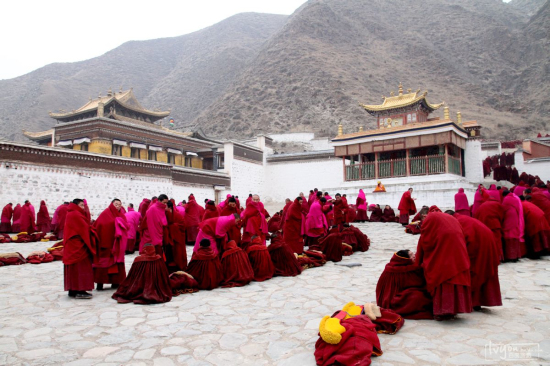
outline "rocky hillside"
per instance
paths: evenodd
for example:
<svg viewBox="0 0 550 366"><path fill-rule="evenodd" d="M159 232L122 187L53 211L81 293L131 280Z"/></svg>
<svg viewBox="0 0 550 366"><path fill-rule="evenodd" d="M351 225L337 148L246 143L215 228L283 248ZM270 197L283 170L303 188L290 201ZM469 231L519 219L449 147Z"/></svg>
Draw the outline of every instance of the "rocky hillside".
<svg viewBox="0 0 550 366"><path fill-rule="evenodd" d="M493 138L521 138L537 132L550 130L549 100L550 90L549 0L512 0L511 4L496 0L370 0L309 0L290 17L264 14L240 14L203 30L180 37L127 43L99 57L84 62L50 65L15 79L0 81L0 120L3 136L20 139L20 128L36 131L51 127L54 121L48 117L48 110L77 108L100 91L133 86L137 96L147 108L170 109L178 127L187 130L201 129L211 136L241 138L260 132L315 131L321 135L334 135L340 122L348 132L357 130L359 126L372 127L375 120L359 107L359 103L374 104L381 102L381 96L396 90L400 81L406 88L429 90L428 100L434 103L446 101L453 115L460 110L465 120L476 119L484 126L483 135Z"/></svg>

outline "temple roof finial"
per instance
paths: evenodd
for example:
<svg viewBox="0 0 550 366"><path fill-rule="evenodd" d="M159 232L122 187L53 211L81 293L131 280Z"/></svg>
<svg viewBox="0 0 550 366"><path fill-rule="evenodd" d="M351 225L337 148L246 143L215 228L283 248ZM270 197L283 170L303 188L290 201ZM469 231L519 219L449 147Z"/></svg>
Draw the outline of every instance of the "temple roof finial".
<svg viewBox="0 0 550 366"><path fill-rule="evenodd" d="M403 87L401 81L399 84L399 94L400 96L403 95Z"/></svg>
<svg viewBox="0 0 550 366"><path fill-rule="evenodd" d="M391 91L390 94L390 96L394 97L393 96L395 95L394 91Z"/></svg>

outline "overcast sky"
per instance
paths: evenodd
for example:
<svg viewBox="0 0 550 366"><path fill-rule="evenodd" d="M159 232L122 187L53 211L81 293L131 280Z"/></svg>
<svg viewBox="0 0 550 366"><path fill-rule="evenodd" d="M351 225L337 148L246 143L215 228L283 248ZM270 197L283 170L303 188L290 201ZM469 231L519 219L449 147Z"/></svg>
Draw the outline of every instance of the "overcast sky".
<svg viewBox="0 0 550 366"><path fill-rule="evenodd" d="M25 74L48 64L56 62L72 62L84 60L99 56L129 40L144 40L177 36L193 32L214 24L235 14L246 12L254 12L278 14L291 14L307 0L303 0L125 0L107 1L103 0L19 0L2 2L0 21L0 79L9 79Z"/></svg>

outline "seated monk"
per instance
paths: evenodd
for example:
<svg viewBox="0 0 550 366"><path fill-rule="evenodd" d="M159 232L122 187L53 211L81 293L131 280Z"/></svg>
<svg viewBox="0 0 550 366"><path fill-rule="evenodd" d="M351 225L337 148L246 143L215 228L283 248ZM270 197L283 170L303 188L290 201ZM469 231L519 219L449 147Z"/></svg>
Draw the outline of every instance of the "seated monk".
<svg viewBox="0 0 550 366"><path fill-rule="evenodd" d="M421 227L422 223L429 211L429 208L426 206L424 206L415 217L411 223L406 226L405 227L405 232L414 235L418 235L421 231Z"/></svg>
<svg viewBox="0 0 550 366"><path fill-rule="evenodd" d="M282 212L276 212L269 220L267 224L268 226L268 232L273 233L279 230L281 223Z"/></svg>
<svg viewBox="0 0 550 366"><path fill-rule="evenodd" d="M217 254L212 250L210 240L208 239L202 239L200 242L200 246L198 250L193 253L191 260L188 265L187 271L199 284L199 289L204 290L211 290L219 286L223 279L223 274L221 262Z"/></svg>
<svg viewBox="0 0 550 366"><path fill-rule="evenodd" d="M386 222L384 223L393 222L398 222L398 217L397 219L394 210L388 205L386 205L383 211L383 214L381 218L381 222Z"/></svg>
<svg viewBox="0 0 550 366"><path fill-rule="evenodd" d="M357 243L357 248L354 248L354 251L357 251L364 252L368 250L370 246L370 240L367 235L362 232L361 230L356 227L352 225L347 225L349 226L344 225L344 229L347 229L353 232L355 235Z"/></svg>
<svg viewBox="0 0 550 366"><path fill-rule="evenodd" d="M254 272L254 280L260 282L267 280L273 277L275 272L275 267L272 261L267 248L263 243L262 237L258 236L252 236L250 245L246 249L248 256Z"/></svg>
<svg viewBox="0 0 550 366"><path fill-rule="evenodd" d="M498 273L498 267L500 263L500 254L499 247L494 240L493 232L480 221L469 216L458 214L450 210L445 212L455 217L459 222L463 230L465 237L468 254L470 261L471 290L472 296L472 304L475 310L480 310L481 306L502 306L501 294Z"/></svg>
<svg viewBox="0 0 550 366"><path fill-rule="evenodd" d="M433 306L431 297L427 290L422 268L418 266L414 263L415 259L414 253L408 250L400 250L394 254L390 261L386 266L378 281L376 288L376 297L378 306L392 310L407 319L433 319L432 310Z"/></svg>
<svg viewBox="0 0 550 366"><path fill-rule="evenodd" d="M156 254L154 245L146 244L140 253L135 259L126 278L119 286L117 290L111 297L119 303L152 304L169 302L172 298L172 290L170 284L168 271L164 261L160 255Z"/></svg>
<svg viewBox="0 0 550 366"><path fill-rule="evenodd" d="M381 209L379 205L377 204L374 208L371 214L369 222L381 222L382 216L383 214Z"/></svg>
<svg viewBox="0 0 550 366"><path fill-rule="evenodd" d="M384 186L381 182L382 181L378 181L374 191L372 192L386 192L386 190Z"/></svg>
<svg viewBox="0 0 550 366"><path fill-rule="evenodd" d="M249 284L254 278L254 272L247 255L242 249L238 247L235 241L233 240L227 242L225 246L221 261L223 277L224 279L221 284L221 287L239 287Z"/></svg>
<svg viewBox="0 0 550 366"><path fill-rule="evenodd" d="M295 276L301 274L302 269L293 251L286 243L282 235L274 234L271 237L271 243L268 248L268 251L275 268L274 276Z"/></svg>
<svg viewBox="0 0 550 366"><path fill-rule="evenodd" d="M183 271L177 271L170 274L169 279L170 284L172 291L173 296L179 296L180 294L193 293L199 291L198 286L198 282L189 274Z"/></svg>
<svg viewBox="0 0 550 366"><path fill-rule="evenodd" d="M337 226L334 226L330 228L327 236L322 239L316 247L310 246L309 249L312 250L320 250L325 256L327 261L340 262L342 258L344 250L342 240L342 236Z"/></svg>

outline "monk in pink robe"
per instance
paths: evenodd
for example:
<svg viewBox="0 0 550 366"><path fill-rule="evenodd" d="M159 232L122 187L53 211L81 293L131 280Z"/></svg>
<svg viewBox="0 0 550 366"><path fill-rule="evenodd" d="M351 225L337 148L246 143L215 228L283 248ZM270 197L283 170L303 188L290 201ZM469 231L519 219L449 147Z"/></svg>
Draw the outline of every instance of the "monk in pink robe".
<svg viewBox="0 0 550 366"><path fill-rule="evenodd" d="M163 237L164 229L168 224L165 211L167 206L168 197L163 194L159 196L158 201L150 205L142 221L140 229L141 234L140 251L143 251L144 244L152 244L155 248L156 253L162 256L163 252L162 245L163 247Z"/></svg>
<svg viewBox="0 0 550 366"><path fill-rule="evenodd" d="M470 208L467 196L466 195L463 188L459 188L458 193L456 193L454 198L455 200L455 212L458 214L462 215L471 216Z"/></svg>
<svg viewBox="0 0 550 366"><path fill-rule="evenodd" d="M328 225L326 217L322 211L322 202L316 200L310 205L310 210L306 217L305 231L306 237L306 245L311 246L318 244L319 239L324 236L328 229Z"/></svg>
<svg viewBox="0 0 550 366"><path fill-rule="evenodd" d="M136 246L139 248L139 241L136 245L137 235L137 231L139 227L141 219L141 215L139 212L135 211L132 203L130 203L127 211L125 215L127 220L128 226L127 236L128 236L126 251L127 254L132 254L136 251Z"/></svg>
<svg viewBox="0 0 550 366"><path fill-rule="evenodd" d="M0 233L10 233L12 229L11 220L12 220L13 212L13 205L14 204L10 203L3 208L1 218L0 229Z"/></svg>
<svg viewBox="0 0 550 366"><path fill-rule="evenodd" d="M369 219L367 215L367 202L366 197L364 191L360 188L358 196L356 200L357 215L355 219L356 222L364 222L369 221Z"/></svg>
<svg viewBox="0 0 550 366"><path fill-rule="evenodd" d="M492 197L495 200L499 202L501 202L501 197L499 192L495 184L491 184L487 192L491 198Z"/></svg>
<svg viewBox="0 0 550 366"><path fill-rule="evenodd" d="M210 218L202 222L199 226L199 231L193 251L196 252L199 250L201 241L204 239L208 239L211 243L210 248L216 255L223 249L227 239L227 235L230 230L237 225L240 219L239 214L233 214L233 215Z"/></svg>
<svg viewBox="0 0 550 366"><path fill-rule="evenodd" d="M504 261L516 261L524 255L526 254L526 250L523 237L525 224L524 225L523 208L521 202L517 196L509 191L505 191L503 194L504 198L502 205L505 211L503 226L503 237Z"/></svg>

